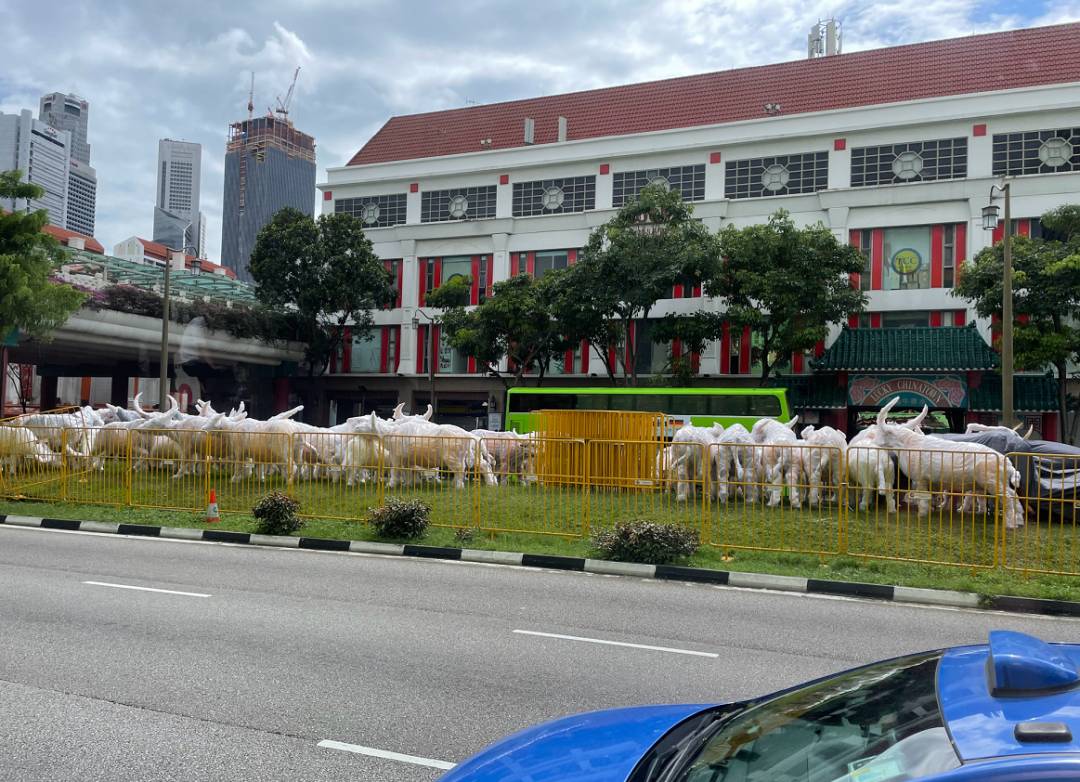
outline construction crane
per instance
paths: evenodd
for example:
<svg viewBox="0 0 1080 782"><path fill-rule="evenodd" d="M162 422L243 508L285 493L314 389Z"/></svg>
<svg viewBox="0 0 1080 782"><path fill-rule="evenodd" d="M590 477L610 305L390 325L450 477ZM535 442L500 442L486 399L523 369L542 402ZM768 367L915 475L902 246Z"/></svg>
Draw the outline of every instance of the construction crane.
<svg viewBox="0 0 1080 782"><path fill-rule="evenodd" d="M251 75L251 79L249 93L249 100L247 106L249 122L253 116L254 105L253 101L255 73L252 70Z"/></svg>
<svg viewBox="0 0 1080 782"><path fill-rule="evenodd" d="M288 90L284 99L279 96L277 98L277 108L273 111L284 119L288 118L289 107L294 91L297 79L301 68L299 65L296 69Z"/></svg>

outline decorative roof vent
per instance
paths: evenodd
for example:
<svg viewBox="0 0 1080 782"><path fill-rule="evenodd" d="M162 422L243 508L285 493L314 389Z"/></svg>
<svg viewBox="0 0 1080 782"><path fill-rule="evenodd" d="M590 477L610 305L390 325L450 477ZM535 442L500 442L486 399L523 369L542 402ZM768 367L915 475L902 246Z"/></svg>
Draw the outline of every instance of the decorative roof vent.
<svg viewBox="0 0 1080 782"><path fill-rule="evenodd" d="M567 140L568 124L566 117L560 116L558 119L558 129L557 140L560 142L564 142Z"/></svg>
<svg viewBox="0 0 1080 782"><path fill-rule="evenodd" d="M535 122L533 118L528 117L524 119L524 143L528 145L534 144L535 138Z"/></svg>

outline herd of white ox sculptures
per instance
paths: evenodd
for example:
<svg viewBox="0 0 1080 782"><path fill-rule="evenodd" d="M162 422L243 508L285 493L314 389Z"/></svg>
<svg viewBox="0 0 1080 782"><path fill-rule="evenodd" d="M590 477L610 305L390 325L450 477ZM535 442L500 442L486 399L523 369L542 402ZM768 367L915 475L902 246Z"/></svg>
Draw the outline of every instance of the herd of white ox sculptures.
<svg viewBox="0 0 1080 782"><path fill-rule="evenodd" d="M532 459L538 442L534 436L432 423L430 405L424 415L405 415L400 404L388 420L371 413L325 429L292 420L300 406L261 421L248 416L243 405L224 414L200 399L194 415L182 413L171 396L168 411L144 411L137 395L130 410L108 405L100 411L87 406L73 412L24 415L0 427L0 472L16 473L24 464L59 467L62 452L85 469L103 469L105 461L130 458L133 470L140 471L152 464L174 468L174 479L197 473L213 460L232 469L234 482L256 473L261 481L275 473L291 479L343 480L350 486L368 481L379 467L388 471L388 488L451 475L453 486L461 488L472 474L489 484L534 480ZM770 508L780 505L785 494L792 506L821 504L845 479L859 496L859 509L867 511L875 493L885 498L887 512L896 512L893 458L911 486L906 500L916 503L921 517L951 496L960 497L960 510L984 510L986 497L1005 497L1004 519L1009 529L1023 524L1024 511L1016 492L1020 475L1006 457L984 445L940 439L921 432L926 410L904 425L885 420L895 400L879 411L877 422L848 440L844 433L830 427L805 427L799 436L794 432L797 417L785 424L770 418L757 421L749 431L743 425L683 426L657 456L657 472L670 483L678 501L687 501L696 488L708 486L711 498L725 503L736 493L751 504L763 497ZM971 423L968 432L996 429Z"/></svg>
<svg viewBox="0 0 1080 782"><path fill-rule="evenodd" d="M228 413L216 411L209 402L197 401L197 415L183 414L171 396L169 409L158 413L144 410L137 395L131 411L110 405L99 411L88 406L69 413L31 414L17 418L0 427L0 471L17 472L24 464L58 467L62 452L85 469L103 469L107 461L130 457L133 471L142 471L152 464L175 468L174 479L203 470L210 459L232 468L235 483L256 472L262 481L275 472L291 479L344 479L350 486L370 479L374 470L381 466L389 472L389 487L430 479L438 481L442 472L452 476L454 487L464 487L467 475L478 474L485 484L497 484L496 471L505 483L511 474L523 475L531 438L511 432L467 431L457 426L431 423L431 406L424 415L405 415L400 404L390 419L380 419L374 412L325 429L292 420L302 405L262 421L249 417L242 404Z"/></svg>
<svg viewBox="0 0 1080 782"><path fill-rule="evenodd" d="M885 420L896 403L895 398L878 412L877 421L848 440L844 433L830 427L804 427L799 438L794 431L798 416L785 423L770 419L758 420L749 432L741 425L683 426L658 458L658 465L675 492L677 501L686 501L694 490L708 486L711 497L725 503L731 494L740 492L746 502L754 503L763 492L768 508L780 505L785 492L792 507L802 507L804 497L812 507L827 499L825 489L834 492L844 480L843 469L846 462L848 485L857 493L859 510L868 510L875 493L884 497L888 513L896 513L893 458L910 485L906 500L917 505L920 517L927 515L932 505L939 507L956 499L959 511L984 511L986 497L1004 497L1004 524L1010 529L1024 524L1024 509L1016 492L1021 477L1007 457L982 444L947 440L923 433L921 427L928 409L902 425ZM969 423L968 433L1003 428Z"/></svg>

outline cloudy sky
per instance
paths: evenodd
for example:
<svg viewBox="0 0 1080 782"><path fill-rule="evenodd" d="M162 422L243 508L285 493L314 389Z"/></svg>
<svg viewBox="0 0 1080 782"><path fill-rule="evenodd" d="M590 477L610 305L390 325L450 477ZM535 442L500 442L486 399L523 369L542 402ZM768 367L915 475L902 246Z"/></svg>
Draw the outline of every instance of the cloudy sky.
<svg viewBox="0 0 1080 782"><path fill-rule="evenodd" d="M4 54L0 68L0 112L37 111L39 96L50 91L75 92L90 101L91 162L99 176L97 236L109 248L129 235L151 236L158 138L170 137L203 144L202 206L208 217L209 258L219 260L225 136L228 123L245 116L250 73L255 72L256 111L265 111L286 89L297 64L302 69L290 112L297 126L317 139L320 182L327 166L341 166L389 116L803 58L807 30L817 19L834 16L842 21L847 51L1080 19L1080 0L887 0L883 2L808 0L548 0L541 2L378 0L189 0L182 2L91 0L39 4L22 0L0 0Z"/></svg>

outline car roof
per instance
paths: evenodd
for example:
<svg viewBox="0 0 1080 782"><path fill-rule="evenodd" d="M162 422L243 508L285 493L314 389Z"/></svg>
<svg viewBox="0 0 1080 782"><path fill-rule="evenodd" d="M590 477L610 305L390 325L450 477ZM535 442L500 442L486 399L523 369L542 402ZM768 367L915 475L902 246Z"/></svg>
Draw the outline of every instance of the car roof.
<svg viewBox="0 0 1080 782"><path fill-rule="evenodd" d="M1017 755L1080 753L1080 644L1047 644L1034 637L1015 632L993 631L988 645L953 648L943 655L938 671L938 693L943 717L962 761Z"/></svg>

